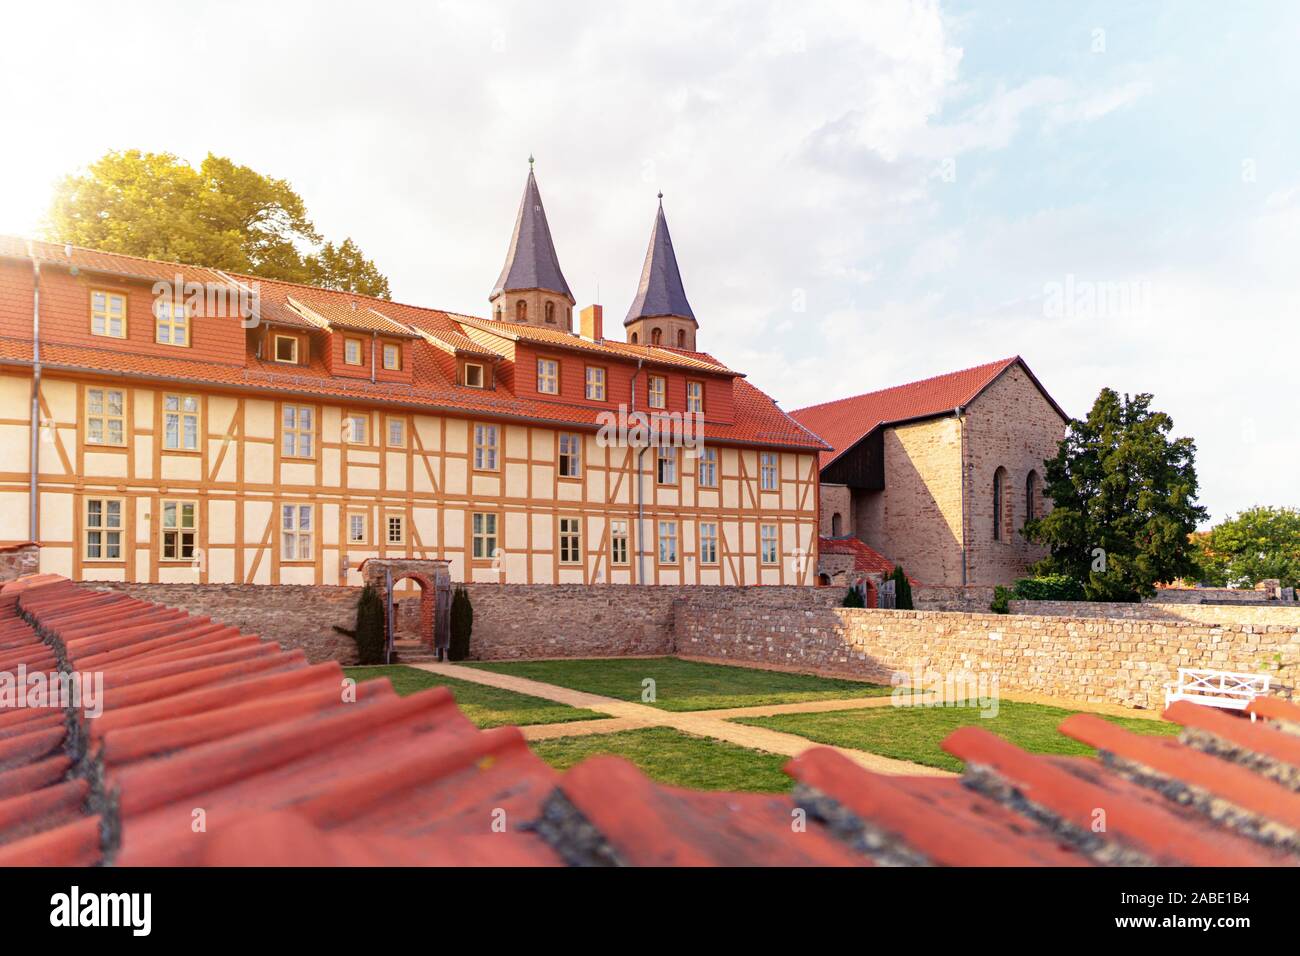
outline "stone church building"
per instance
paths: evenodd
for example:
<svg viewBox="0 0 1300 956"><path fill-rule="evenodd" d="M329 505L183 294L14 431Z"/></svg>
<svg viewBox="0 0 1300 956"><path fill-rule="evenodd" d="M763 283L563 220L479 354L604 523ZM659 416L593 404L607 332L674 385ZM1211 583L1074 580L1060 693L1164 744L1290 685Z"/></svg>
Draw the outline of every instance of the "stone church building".
<svg viewBox="0 0 1300 956"><path fill-rule="evenodd" d="M1055 455L1069 419L1020 357L1014 357L952 373L794 411L791 416L834 447L820 454L820 569L822 583L842 583L856 572L876 576L901 563L910 578L928 586L985 586L1011 583L1047 553L1045 548L1028 543L1020 532L1026 520L1049 507L1042 490L1043 461Z"/></svg>

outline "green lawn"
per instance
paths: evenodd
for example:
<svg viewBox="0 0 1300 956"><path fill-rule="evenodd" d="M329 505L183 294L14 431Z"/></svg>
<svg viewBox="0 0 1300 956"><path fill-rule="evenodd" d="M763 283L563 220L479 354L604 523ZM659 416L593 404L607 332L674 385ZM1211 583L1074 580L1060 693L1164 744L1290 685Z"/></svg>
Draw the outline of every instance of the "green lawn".
<svg viewBox="0 0 1300 956"><path fill-rule="evenodd" d="M523 725L567 722L603 718L602 714L519 693L446 677L407 666L393 665L389 666L344 668L345 675L359 681L388 677L399 695L403 696L432 687L447 686L453 693L457 704L465 715L481 729L507 725Z"/></svg>
<svg viewBox="0 0 1300 956"><path fill-rule="evenodd" d="M634 702L642 702L668 711L688 711L886 695L893 689L885 686L807 675L663 658L476 662L468 666L524 677L568 688ZM654 680L655 700L643 699L646 679Z"/></svg>
<svg viewBox="0 0 1300 956"><path fill-rule="evenodd" d="M657 782L691 789L760 792L787 792L793 782L781 769L789 758L683 733L670 728L645 728L614 733L532 741L531 748L546 762L557 769L564 770L589 757L601 754L610 754L627 758Z"/></svg>
<svg viewBox="0 0 1300 956"><path fill-rule="evenodd" d="M982 727L1033 753L1077 755L1093 754L1093 749L1060 733L1056 727L1074 711L1042 705L1001 700L996 718L983 719L978 707L894 707L736 719L740 723L793 733L817 742L856 749L949 770L960 771L963 763L940 748L941 741L959 727L973 725ZM1180 728L1170 722L1100 715L1132 732L1162 735L1175 735Z"/></svg>

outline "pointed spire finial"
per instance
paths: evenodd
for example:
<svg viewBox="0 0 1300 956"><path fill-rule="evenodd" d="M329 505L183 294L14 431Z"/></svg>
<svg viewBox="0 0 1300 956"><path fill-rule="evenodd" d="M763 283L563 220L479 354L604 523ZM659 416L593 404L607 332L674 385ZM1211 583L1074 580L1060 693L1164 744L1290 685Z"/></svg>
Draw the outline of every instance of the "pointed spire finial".
<svg viewBox="0 0 1300 956"><path fill-rule="evenodd" d="M530 172L532 169L535 161L534 156L530 153L528 160L530 167Z"/></svg>

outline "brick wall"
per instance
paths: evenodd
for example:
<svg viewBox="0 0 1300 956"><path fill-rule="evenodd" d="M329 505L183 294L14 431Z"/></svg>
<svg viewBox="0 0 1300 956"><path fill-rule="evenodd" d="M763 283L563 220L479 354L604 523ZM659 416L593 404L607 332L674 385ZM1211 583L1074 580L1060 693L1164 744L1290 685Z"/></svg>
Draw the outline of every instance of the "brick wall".
<svg viewBox="0 0 1300 956"><path fill-rule="evenodd" d="M841 609L839 588L528 585L469 585L475 612L472 656L482 659L657 655L670 654L887 680L895 672L916 668L996 673L1001 691L1147 708L1162 707L1164 683L1174 680L1179 665L1272 673L1288 696L1300 676L1300 612L1286 608L1073 604L1074 616ZM332 625L353 626L357 588L312 586L100 584L137 597L207 615L290 647L302 647L312 660L355 661L352 640L333 631ZM1171 615L1143 619L1139 613Z"/></svg>
<svg viewBox="0 0 1300 956"><path fill-rule="evenodd" d="M39 571L40 551L39 545L31 542L0 548L0 582L11 581L28 574L34 574Z"/></svg>
<svg viewBox="0 0 1300 956"><path fill-rule="evenodd" d="M819 487L820 504L819 535L827 537L835 535L832 518L837 513L841 517L839 535L856 535L850 490L846 485L838 484L821 483Z"/></svg>
<svg viewBox="0 0 1300 956"><path fill-rule="evenodd" d="M1189 604L1034 601L1012 601L1009 606L1012 613L1090 618L1113 618L1137 620L1178 620L1211 624L1244 625L1300 629L1300 604L1245 604L1241 605Z"/></svg>
<svg viewBox="0 0 1300 956"><path fill-rule="evenodd" d="M791 601L754 592L685 599L676 611L676 652L681 655L841 674L887 682L893 673L915 669L996 674L1000 692L1049 696L1067 702L1116 704L1151 709L1162 708L1164 684L1175 680L1178 666L1200 666L1228 670L1270 672L1282 686L1281 693L1290 697L1300 675L1300 645L1295 627L1210 624L1186 621L1148 621L912 611L855 610Z"/></svg>
<svg viewBox="0 0 1300 956"><path fill-rule="evenodd" d="M972 403L966 413L966 445L969 467L966 514L968 550L968 583L974 585L1010 584L1027 572L1029 565L1047 555L1045 548L1027 542L1020 533L1026 519L1026 485L1030 471L1037 473L1036 510L1041 514L1044 509L1042 486L1045 459L1055 455L1066 425L1021 367L1014 365ZM1003 534L1000 541L993 538L993 477L999 466L1007 471L1003 497ZM960 583L959 579L918 576L927 583Z"/></svg>

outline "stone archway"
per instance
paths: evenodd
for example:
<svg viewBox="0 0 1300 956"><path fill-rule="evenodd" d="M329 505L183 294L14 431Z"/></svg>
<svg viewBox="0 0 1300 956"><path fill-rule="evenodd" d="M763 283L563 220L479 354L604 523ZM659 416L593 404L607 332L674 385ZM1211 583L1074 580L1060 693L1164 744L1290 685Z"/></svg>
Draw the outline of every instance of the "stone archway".
<svg viewBox="0 0 1300 956"><path fill-rule="evenodd" d="M450 636L450 608L451 586L448 561L432 559L398 559L370 558L363 562L360 571L365 582L375 587L385 608L388 627L387 633L390 643L397 629L396 613L398 609L390 590L404 580L414 581L420 589L420 602L418 632L420 643L441 658L445 656Z"/></svg>

